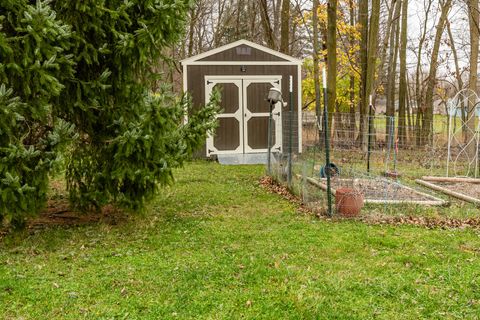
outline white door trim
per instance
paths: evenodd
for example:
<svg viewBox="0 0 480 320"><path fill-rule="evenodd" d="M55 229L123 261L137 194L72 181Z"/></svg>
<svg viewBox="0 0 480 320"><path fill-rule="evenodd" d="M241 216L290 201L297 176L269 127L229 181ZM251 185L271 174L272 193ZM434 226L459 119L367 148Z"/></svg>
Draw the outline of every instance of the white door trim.
<svg viewBox="0 0 480 320"><path fill-rule="evenodd" d="M232 154L243 153L243 146L244 144L242 131L243 121L242 122L243 114L243 104L242 85L242 81L238 79L212 79L205 77L205 103L208 103L214 86L219 83L231 83L236 85L238 90L238 95L239 99L238 103L238 107L235 113L226 113L218 114L216 118L234 118L238 121L239 125L239 146L234 150L218 150L214 145L214 137L211 133L207 136L206 147L206 156L209 157L214 154Z"/></svg>
<svg viewBox="0 0 480 320"><path fill-rule="evenodd" d="M205 76L205 81L212 80L270 80L275 79L274 82L278 79L282 79L282 75L270 75L266 76L260 75L207 75L209 76Z"/></svg>
<svg viewBox="0 0 480 320"><path fill-rule="evenodd" d="M246 79L243 82L243 87L244 119L244 153L255 153L268 152L268 148L262 149L253 149L249 146L248 141L248 127L247 123L253 116L269 117L269 113L252 113L248 108L248 97L247 90L249 85L253 83L270 83L274 87L281 90L282 80L282 76L262 76L262 78L258 78ZM280 102L274 105L272 112L272 118L275 124L275 143L272 147L272 150L277 150L281 153L282 147L282 116L281 118L282 110L282 106Z"/></svg>
<svg viewBox="0 0 480 320"><path fill-rule="evenodd" d="M228 154L256 153L267 152L269 149L252 149L248 144L248 130L247 121L253 116L264 116L268 117L269 113L251 113L246 106L247 100L247 89L249 84L254 83L269 83L281 90L282 80L282 75L270 75L266 76L260 75L209 75L204 77L205 99L206 104L209 102L210 96L214 86L219 83L232 83L236 85L239 91L239 107L235 113L227 113L218 114L216 118L235 118L239 123L239 137L240 145L234 150L217 150L214 145L214 138L212 134L208 135L206 143L206 156ZM275 134L276 140L272 150L277 150L281 152L282 148L282 139L283 135L282 128L282 106L280 102L274 106L272 111L275 124Z"/></svg>

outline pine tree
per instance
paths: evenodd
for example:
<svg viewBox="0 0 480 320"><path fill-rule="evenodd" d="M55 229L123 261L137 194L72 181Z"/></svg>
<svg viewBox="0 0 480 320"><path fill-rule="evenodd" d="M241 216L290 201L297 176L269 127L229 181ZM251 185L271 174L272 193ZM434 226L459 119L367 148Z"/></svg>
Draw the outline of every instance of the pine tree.
<svg viewBox="0 0 480 320"><path fill-rule="evenodd" d="M211 103L196 114L190 114L188 124L182 124L186 112L191 112L191 103L187 97L175 97L165 85L154 95L151 90L160 77L152 69L162 58L162 51L179 40L191 3L187 0L130 0L39 1L5 0L0 3L0 138L0 218L21 222L27 214L39 212L45 202L49 176L60 154L67 160L66 178L72 204L82 209L99 208L109 203L132 209L140 209L157 191L158 187L172 182L172 169L181 166L204 141L207 132L215 126L214 116L217 109L218 94L214 96Z"/></svg>
<svg viewBox="0 0 480 320"><path fill-rule="evenodd" d="M49 6L39 2L35 5L31 5L24 1L6 0L0 4L0 84L0 217L6 222L21 222L26 215L38 212L45 202L48 183L48 176L53 166L61 147L75 136L72 125L53 115L54 103L64 87L60 79L74 76L73 59L67 52L70 46L71 32L69 26L56 19L55 14Z"/></svg>

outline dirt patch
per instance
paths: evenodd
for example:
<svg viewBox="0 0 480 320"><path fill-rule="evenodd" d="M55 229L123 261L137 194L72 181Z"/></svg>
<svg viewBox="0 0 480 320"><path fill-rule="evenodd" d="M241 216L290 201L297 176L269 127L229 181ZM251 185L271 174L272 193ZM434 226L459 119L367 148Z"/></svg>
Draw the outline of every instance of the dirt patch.
<svg viewBox="0 0 480 320"><path fill-rule="evenodd" d="M27 220L25 229L31 234L52 227L59 227L66 228L99 223L103 223L111 225L116 225L126 221L128 217L126 213L110 205L104 207L101 211L84 213L77 211L71 209L67 200L63 199L57 200L49 200L46 207L38 216L28 219ZM0 229L0 241L12 231L11 228L5 227Z"/></svg>
<svg viewBox="0 0 480 320"><path fill-rule="evenodd" d="M61 179L54 179L49 182L50 186L49 198L45 209L39 215L28 220L26 228L32 231L56 226L63 227L71 227L96 223L104 223L114 225L126 220L127 216L125 213L111 205L105 206L101 211L80 212L71 208L67 199L68 194L66 187L65 180Z"/></svg>
<svg viewBox="0 0 480 320"><path fill-rule="evenodd" d="M480 199L480 184L469 183L463 182L435 182L434 184L450 190L478 199Z"/></svg>
<svg viewBox="0 0 480 320"><path fill-rule="evenodd" d="M73 210L70 207L68 201L64 200L48 200L46 209L36 217L31 219L27 223L27 229L34 230L42 229L53 226L76 226L101 222L113 225L115 225L127 218L126 214L110 205L103 208L101 211L84 213Z"/></svg>

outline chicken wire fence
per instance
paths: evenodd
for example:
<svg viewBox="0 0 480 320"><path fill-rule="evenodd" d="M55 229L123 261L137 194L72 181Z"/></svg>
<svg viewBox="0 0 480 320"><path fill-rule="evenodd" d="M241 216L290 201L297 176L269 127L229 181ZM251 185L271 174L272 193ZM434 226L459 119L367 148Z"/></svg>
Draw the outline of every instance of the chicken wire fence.
<svg viewBox="0 0 480 320"><path fill-rule="evenodd" d="M445 202L415 185L413 178L425 175L445 175L448 157L464 147L461 138L454 142L449 137L449 127L452 123L448 116L438 115L431 121L407 119L400 122L398 118L382 115L362 116L358 114L346 113L334 113L329 116L330 133L330 166L325 165L325 143L323 121L311 113L305 112L302 123L302 153L298 154L289 146L283 148L282 152L272 152L271 157L272 161L267 167L268 173L278 182L287 186L302 199L304 204L314 209L323 211L327 206L327 179L330 175L333 207L340 210L346 215L353 214L361 199L364 203L382 205L386 208L398 204L429 205L441 205ZM419 124L423 126L423 131L418 130Z"/></svg>

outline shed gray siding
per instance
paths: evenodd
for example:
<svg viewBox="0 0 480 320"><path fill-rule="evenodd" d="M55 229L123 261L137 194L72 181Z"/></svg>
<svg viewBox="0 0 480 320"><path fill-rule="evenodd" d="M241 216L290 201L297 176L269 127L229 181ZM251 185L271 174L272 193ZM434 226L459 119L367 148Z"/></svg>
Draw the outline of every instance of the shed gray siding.
<svg viewBox="0 0 480 320"><path fill-rule="evenodd" d="M250 47L245 45L241 45L209 56L197 61L286 61L288 60L273 55L255 48Z"/></svg>
<svg viewBox="0 0 480 320"><path fill-rule="evenodd" d="M299 149L298 143L299 139L298 133L301 129L298 125L298 94L302 94L297 91L298 85L298 70L299 66L295 65L249 65L245 64L246 69L244 73L241 70L241 66L235 65L187 65L187 84L188 92L191 94L195 111L205 105L205 76L213 75L234 76L265 75L282 75L281 89L283 94L284 100L289 104L289 77L293 76L293 86L294 90L293 97L293 115L292 119L293 135L293 151L298 153ZM283 151L288 150L290 122L289 114L290 106L282 108ZM199 154L205 158L205 146Z"/></svg>

